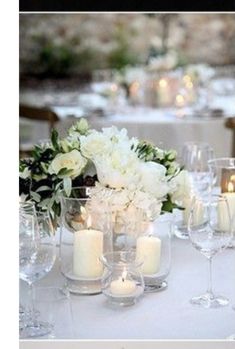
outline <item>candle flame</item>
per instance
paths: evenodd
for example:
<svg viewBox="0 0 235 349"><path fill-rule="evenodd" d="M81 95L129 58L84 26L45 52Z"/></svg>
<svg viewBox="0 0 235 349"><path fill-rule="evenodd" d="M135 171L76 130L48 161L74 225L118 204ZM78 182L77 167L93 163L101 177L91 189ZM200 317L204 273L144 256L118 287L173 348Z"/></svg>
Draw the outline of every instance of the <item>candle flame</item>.
<svg viewBox="0 0 235 349"><path fill-rule="evenodd" d="M232 182L229 182L228 185L228 192L234 192L234 186Z"/></svg>
<svg viewBox="0 0 235 349"><path fill-rule="evenodd" d="M159 86L164 88L165 87L167 86L167 81L164 79L160 79L159 82Z"/></svg>
<svg viewBox="0 0 235 349"><path fill-rule="evenodd" d="M179 93L176 97L176 106L179 106L180 107L184 105L185 101L184 96L183 96L180 94Z"/></svg>
<svg viewBox="0 0 235 349"><path fill-rule="evenodd" d="M122 280L123 283L125 281L127 276L127 272L125 268L122 274L122 278L121 276Z"/></svg>

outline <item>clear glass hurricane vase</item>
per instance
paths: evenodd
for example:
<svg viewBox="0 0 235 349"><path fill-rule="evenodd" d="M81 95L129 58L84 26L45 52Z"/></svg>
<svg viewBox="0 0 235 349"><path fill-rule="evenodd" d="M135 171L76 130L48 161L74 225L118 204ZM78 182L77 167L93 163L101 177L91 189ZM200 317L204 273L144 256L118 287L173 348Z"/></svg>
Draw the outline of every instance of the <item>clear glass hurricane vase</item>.
<svg viewBox="0 0 235 349"><path fill-rule="evenodd" d="M111 212L107 203L94 202L89 196L77 198L74 192L72 197L61 196L61 205L60 244L60 266L62 274L65 276L67 285L70 292L77 294L96 294L101 292L101 279L103 271L102 264L99 260L103 253L112 251L112 243Z"/></svg>

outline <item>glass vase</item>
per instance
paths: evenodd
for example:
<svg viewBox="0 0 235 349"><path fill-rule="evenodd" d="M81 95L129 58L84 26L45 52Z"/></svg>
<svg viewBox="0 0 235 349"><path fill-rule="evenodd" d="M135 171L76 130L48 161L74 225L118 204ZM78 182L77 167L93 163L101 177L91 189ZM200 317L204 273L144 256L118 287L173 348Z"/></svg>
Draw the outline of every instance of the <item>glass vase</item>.
<svg viewBox="0 0 235 349"><path fill-rule="evenodd" d="M103 255L102 259L105 269L102 280L102 291L108 300L112 305L123 306L129 306L134 304L140 299L144 292L144 280L140 268L142 263L143 262L139 260L137 261L135 252L126 251L116 252L107 253Z"/></svg>
<svg viewBox="0 0 235 349"><path fill-rule="evenodd" d="M112 240L111 217L111 212L107 204L98 205L92 201L85 190L86 197L81 198L73 197L68 198L62 195L61 202L60 246L60 260L61 272L65 277L67 282L67 286L70 292L77 294L97 294L101 292L101 280L103 272L103 265L100 260L101 257L104 253L112 251Z"/></svg>
<svg viewBox="0 0 235 349"><path fill-rule="evenodd" d="M144 260L141 269L144 278L145 288L145 292L155 292L163 290L167 288L168 284L166 280L169 274L171 265L171 241L173 225L173 222L171 214L164 214L154 220L143 220L141 223L141 228L142 234L136 239L136 256L137 260Z"/></svg>

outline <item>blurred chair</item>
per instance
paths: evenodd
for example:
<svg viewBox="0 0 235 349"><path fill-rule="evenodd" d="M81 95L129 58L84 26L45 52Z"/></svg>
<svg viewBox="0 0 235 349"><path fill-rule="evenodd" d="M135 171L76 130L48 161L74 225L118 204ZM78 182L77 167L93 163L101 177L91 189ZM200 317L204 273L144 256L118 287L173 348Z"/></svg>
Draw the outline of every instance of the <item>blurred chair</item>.
<svg viewBox="0 0 235 349"><path fill-rule="evenodd" d="M54 112L48 108L42 108L31 106L21 104L19 107L19 114L20 118L28 119L32 121L38 121L47 122L48 126L49 134L53 128L54 128L56 123L59 119L58 115ZM24 143L25 142L20 142L19 151L20 149L20 157L27 157L31 155L33 148L34 144L28 142Z"/></svg>
<svg viewBox="0 0 235 349"><path fill-rule="evenodd" d="M232 157L235 157L235 117L230 117L226 119L225 123L225 127L231 129L233 133L233 137L232 150Z"/></svg>

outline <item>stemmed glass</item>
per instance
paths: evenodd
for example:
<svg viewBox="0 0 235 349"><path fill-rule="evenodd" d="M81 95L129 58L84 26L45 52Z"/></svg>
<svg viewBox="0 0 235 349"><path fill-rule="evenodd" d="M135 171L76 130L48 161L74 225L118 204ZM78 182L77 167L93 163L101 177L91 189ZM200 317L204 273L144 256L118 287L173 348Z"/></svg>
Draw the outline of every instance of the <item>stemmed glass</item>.
<svg viewBox="0 0 235 349"><path fill-rule="evenodd" d="M33 213L24 213L20 211L20 219L19 221L20 225L19 234L20 232L19 245L20 249L19 254L19 259L20 265L19 269L20 273L20 279L28 283L29 289L29 298L30 304L28 316L25 319L24 326L20 328L20 332L21 338L36 337L48 334L51 330L50 324L42 322L38 319L38 313L35 313L33 297L33 288L34 282L45 276L52 268L54 264L56 255L55 245L54 230L48 213L37 213L37 215Z"/></svg>
<svg viewBox="0 0 235 349"><path fill-rule="evenodd" d="M208 194L211 188L211 181L209 168L208 161L214 158L214 153L212 149L209 144L201 142L186 142L183 147L182 154L182 163L184 167L190 174L195 191L201 194Z"/></svg>
<svg viewBox="0 0 235 349"><path fill-rule="evenodd" d="M29 214L35 216L34 224L37 224L36 215L36 210L35 205L34 203L29 201L25 202L24 201L20 201L19 204L19 214L22 215L27 215ZM19 315L20 327L23 327L24 325L25 317L27 314L23 305L20 302L19 307Z"/></svg>
<svg viewBox="0 0 235 349"><path fill-rule="evenodd" d="M201 306L207 308L215 308L228 305L229 300L224 297L215 295L212 290L212 258L219 253L229 245L232 239L231 218L226 197L218 195L212 195L209 200L205 200L194 197L191 211L188 223L188 228L189 236L193 246L208 259L209 273L208 287L206 293L191 299L192 304Z"/></svg>

